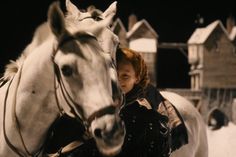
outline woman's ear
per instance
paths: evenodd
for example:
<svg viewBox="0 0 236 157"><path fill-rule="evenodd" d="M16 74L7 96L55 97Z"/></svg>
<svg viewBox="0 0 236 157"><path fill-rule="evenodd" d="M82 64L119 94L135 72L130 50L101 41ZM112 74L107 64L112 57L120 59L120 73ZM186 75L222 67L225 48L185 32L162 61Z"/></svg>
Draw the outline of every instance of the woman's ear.
<svg viewBox="0 0 236 157"><path fill-rule="evenodd" d="M135 84L138 84L140 81L140 77L138 76L136 76L136 79Z"/></svg>

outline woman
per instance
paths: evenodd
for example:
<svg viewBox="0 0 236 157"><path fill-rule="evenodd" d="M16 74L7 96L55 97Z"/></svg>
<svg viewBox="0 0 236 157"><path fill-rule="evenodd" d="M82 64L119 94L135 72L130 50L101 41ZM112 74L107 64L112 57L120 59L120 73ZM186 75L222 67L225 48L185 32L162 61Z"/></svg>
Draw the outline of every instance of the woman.
<svg viewBox="0 0 236 157"><path fill-rule="evenodd" d="M168 119L166 116L160 114L157 110L160 103L164 100L156 88L149 83L149 79L148 74L147 67L141 55L133 50L125 48L122 48L117 50L117 70L120 86L125 95L125 100L126 102L124 106L122 106L120 113L121 118L124 120L126 128L126 135L125 140L122 151L118 156L150 157L154 156L159 157L170 156L170 140L169 128L167 127Z"/></svg>

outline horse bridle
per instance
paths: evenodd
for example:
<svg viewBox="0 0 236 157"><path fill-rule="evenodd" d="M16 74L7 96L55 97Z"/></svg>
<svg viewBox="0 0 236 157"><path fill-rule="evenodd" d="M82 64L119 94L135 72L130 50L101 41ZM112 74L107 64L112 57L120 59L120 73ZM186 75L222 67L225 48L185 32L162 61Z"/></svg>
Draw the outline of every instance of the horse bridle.
<svg viewBox="0 0 236 157"><path fill-rule="evenodd" d="M56 54L62 45L63 45L69 41L73 40L77 40L77 38L71 35L72 36L67 36L60 41L57 47L57 48L54 49L53 54L51 58L53 63L55 76L54 79L54 86L55 94L56 104L59 110L61 116L65 114L69 116L71 115L67 113L66 112L60 105L57 93L57 86L56 82L58 83L59 87L59 88L66 103L70 109L70 111L77 120L81 122L84 126L86 130L88 130L90 126L92 121L97 118L101 117L106 114L113 114L117 112L118 110L116 106L112 105L107 106L98 110L93 113L87 118L85 117L83 108L77 103L73 100L66 88L62 78L61 73L59 69L59 66L55 63L54 59ZM95 39L97 39L95 37L88 34L81 34L82 36L84 35L89 36Z"/></svg>

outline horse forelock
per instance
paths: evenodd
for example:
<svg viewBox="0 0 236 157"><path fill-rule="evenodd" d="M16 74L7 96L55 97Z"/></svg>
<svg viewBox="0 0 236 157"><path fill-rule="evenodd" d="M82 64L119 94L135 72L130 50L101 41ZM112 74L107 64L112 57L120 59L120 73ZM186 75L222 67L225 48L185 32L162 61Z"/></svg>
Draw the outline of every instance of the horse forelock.
<svg viewBox="0 0 236 157"><path fill-rule="evenodd" d="M65 16L66 22L69 23L67 22L77 24L85 19L90 19L88 18L93 19L91 13L89 12L83 12L82 14L82 12L79 14L70 14L66 13Z"/></svg>

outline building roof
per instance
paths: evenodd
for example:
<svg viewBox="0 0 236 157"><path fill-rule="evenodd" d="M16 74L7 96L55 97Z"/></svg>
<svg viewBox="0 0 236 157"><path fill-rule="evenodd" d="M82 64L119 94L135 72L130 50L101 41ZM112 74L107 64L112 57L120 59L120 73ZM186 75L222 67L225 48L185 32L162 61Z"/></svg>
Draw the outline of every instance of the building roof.
<svg viewBox="0 0 236 157"><path fill-rule="evenodd" d="M229 35L230 40L234 41L236 38L236 26L234 26L231 31Z"/></svg>
<svg viewBox="0 0 236 157"><path fill-rule="evenodd" d="M118 27L120 27L122 31L123 31L127 32L125 28L123 23L122 22L120 18L117 18L114 22L111 28L112 32L113 31Z"/></svg>
<svg viewBox="0 0 236 157"><path fill-rule="evenodd" d="M202 44L207 40L210 35L214 30L217 26L221 26L220 27L222 30L226 35L228 38L227 30L226 32L225 28L220 20L217 20L213 22L204 28L197 28L192 35L188 41L188 44Z"/></svg>
<svg viewBox="0 0 236 157"><path fill-rule="evenodd" d="M144 29L145 26L146 28L151 34L155 39L156 37L157 39L158 35L156 32L151 26L145 19L141 19L143 20L139 21L136 23L134 25L127 33L127 37L128 39L135 35L137 33L142 29Z"/></svg>

